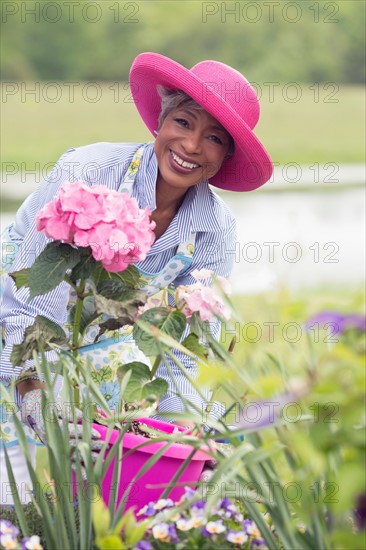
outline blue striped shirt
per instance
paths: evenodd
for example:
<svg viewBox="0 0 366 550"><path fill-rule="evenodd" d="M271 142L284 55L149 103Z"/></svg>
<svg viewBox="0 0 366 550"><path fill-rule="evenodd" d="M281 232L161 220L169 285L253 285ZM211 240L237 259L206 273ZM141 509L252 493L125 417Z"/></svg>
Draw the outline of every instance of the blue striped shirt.
<svg viewBox="0 0 366 550"><path fill-rule="evenodd" d="M235 250L236 226L233 215L225 203L210 188L207 181L203 181L188 190L183 203L167 230L153 245L146 259L136 265L148 273L158 273L175 254L179 243L186 241L192 231L197 232L194 256L190 269L175 280L175 285L188 285L196 282L190 273L196 269L207 268L228 279L231 273ZM88 185L102 184L111 189L117 190L133 157L134 152L142 144L124 143L98 143L69 150L62 156L45 180L33 194L28 197L18 211L11 232L12 238L21 244L11 271L16 271L32 265L36 257L49 241L44 234L36 231L35 224L36 213L51 200L65 181L82 181ZM20 368L13 369L9 359L13 344L22 342L25 328L33 323L36 315L42 315L61 325L66 323L69 286L64 282L48 294L34 298L28 303L28 289L22 288L17 291L12 280L8 277L5 284L1 316L2 324L5 330L5 345L1 359L0 378L7 382L19 372ZM184 404L177 396L177 388L184 397L201 408L203 404L201 398L173 362L169 361L169 366L162 364L156 373L169 382L169 391L159 403L160 412L183 412ZM152 212L156 209L155 192L158 166L153 143L149 143L146 147L135 181L132 194L141 208L148 206ZM193 361L176 351L177 357L182 361L192 377L196 377L196 369ZM212 327L217 338L220 331L219 322ZM205 391L205 396L209 401L210 393Z"/></svg>

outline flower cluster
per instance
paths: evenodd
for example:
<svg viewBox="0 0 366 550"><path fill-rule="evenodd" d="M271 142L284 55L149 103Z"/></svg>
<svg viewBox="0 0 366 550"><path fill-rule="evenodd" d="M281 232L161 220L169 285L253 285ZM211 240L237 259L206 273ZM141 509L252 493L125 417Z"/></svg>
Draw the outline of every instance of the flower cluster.
<svg viewBox="0 0 366 550"><path fill-rule="evenodd" d="M21 542L18 541L19 529L13 525L10 521L2 519L0 522L0 548L7 550L42 550L43 546L40 544L40 540L39 536L34 535L30 537L24 537Z"/></svg>
<svg viewBox="0 0 366 550"><path fill-rule="evenodd" d="M366 332L366 316L361 314L345 314L335 311L320 311L305 322L305 330L310 330L314 328L315 324L318 324L322 327L330 329L333 336L341 334L350 329L354 329L360 332Z"/></svg>
<svg viewBox="0 0 366 550"><path fill-rule="evenodd" d="M216 316L229 320L232 314L231 309L225 301L223 297L223 293L229 295L231 291L228 281L223 277L217 276L215 277L214 273L206 269L192 271L192 275L197 282L191 285L178 287L176 293L176 299L178 306L182 306L182 310L188 319L196 312L199 312L201 319L205 321L210 321ZM213 286L206 286L203 281L207 281L213 280Z"/></svg>
<svg viewBox="0 0 366 550"><path fill-rule="evenodd" d="M185 493L180 501L174 504L171 499L161 499L156 502L151 502L142 508L137 515L148 517L151 522L150 527L146 535L146 539L138 543L135 550L149 550L179 543L184 543L184 548L209 548L216 547L223 549L240 548L244 550L250 549L263 550L267 548L255 523L249 519L245 519L238 506L227 498L222 499L210 510L206 510L206 503L202 500L195 500L196 492L186 486Z"/></svg>
<svg viewBox="0 0 366 550"><path fill-rule="evenodd" d="M189 323L193 313L198 313L202 321L211 321L216 317L229 320L233 314L231 308L224 298L232 293L231 292L229 281L223 277L215 275L212 271L205 269L191 271L191 275L197 282L187 286L183 285L176 287L174 295L175 308L184 314ZM150 309L160 307L168 307L172 308L167 301L167 294L163 292L160 298L150 298L144 305L139 307L135 320L142 314ZM211 282L213 286L208 286Z"/></svg>
<svg viewBox="0 0 366 550"><path fill-rule="evenodd" d="M154 241L155 237L153 230L156 222L150 221L150 212L148 208L140 209L135 199L130 197L127 193L120 193L100 185L89 187L81 182L65 182L53 200L45 205L43 209L38 212L36 219L37 230L43 232L50 238L83 247L90 247L94 258L102 263L105 269L111 272L120 272L126 269L130 264L144 260Z"/></svg>

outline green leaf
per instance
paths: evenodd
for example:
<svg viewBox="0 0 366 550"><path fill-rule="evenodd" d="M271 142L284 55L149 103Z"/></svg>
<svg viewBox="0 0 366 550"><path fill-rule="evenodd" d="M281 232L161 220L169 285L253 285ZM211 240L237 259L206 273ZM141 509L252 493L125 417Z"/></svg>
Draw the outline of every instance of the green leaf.
<svg viewBox="0 0 366 550"><path fill-rule="evenodd" d="M141 539L143 539L145 534L150 526L150 520L139 521L137 524L135 516L131 508L126 511L123 517L124 517L124 537L128 547L133 549ZM114 530L116 534L120 533L119 525L118 524Z"/></svg>
<svg viewBox="0 0 366 550"><path fill-rule="evenodd" d="M67 270L73 268L79 260L80 256L79 250L72 247L68 244L61 243L58 241L49 242L46 247L36 259L30 270L28 280L30 291L30 298L47 293L52 290L63 281L65 275Z"/></svg>
<svg viewBox="0 0 366 550"><path fill-rule="evenodd" d="M102 323L99 324L100 330L98 334L98 339L107 331L113 330L111 331L117 330L126 325L127 325L131 324L132 320L130 315L126 315L116 318L114 318L108 319Z"/></svg>
<svg viewBox="0 0 366 550"><path fill-rule="evenodd" d="M99 538L104 537L108 532L111 522L111 518L109 510L102 499L98 499L92 503L92 512L93 524L96 535ZM105 547L100 546L101 549Z"/></svg>
<svg viewBox="0 0 366 550"><path fill-rule="evenodd" d="M92 249L89 247L78 247L79 257L79 261L75 265L72 270L70 275L70 279L75 282L81 279L85 279L90 278L94 280L96 274L99 270L99 266L102 267L94 258L92 255Z"/></svg>
<svg viewBox="0 0 366 550"><path fill-rule="evenodd" d="M122 302L131 300L135 298L137 293L141 295L141 300L146 295L142 292L137 291L134 289L126 286L119 281L110 279L102 282L98 284L97 289L97 293L106 298ZM144 303L141 301L141 305Z"/></svg>
<svg viewBox="0 0 366 550"><path fill-rule="evenodd" d="M152 381L150 378L150 369L146 364L138 362L133 362L120 366L117 371L117 376L121 381L127 372L131 372L130 377L123 393L124 402L141 401L153 397L157 400L167 393L168 388L168 384L165 380L158 378Z"/></svg>
<svg viewBox="0 0 366 550"><path fill-rule="evenodd" d="M153 331L153 327L156 327L173 338L174 340L179 341L186 327L186 318L183 313L166 307L156 307L145 311L137 320L133 332L134 338L141 351L149 356L154 356L159 355L161 346L157 346L157 342L159 338ZM152 330L148 332L139 326L139 322L140 320L151 325Z"/></svg>
<svg viewBox="0 0 366 550"><path fill-rule="evenodd" d="M86 329L94 320L98 318L99 315L96 310L95 300L93 296L86 296L83 301L83 305L81 317L79 331L82 335ZM72 324L74 323L74 319L76 306L74 305L70 311L70 323Z"/></svg>
<svg viewBox="0 0 366 550"><path fill-rule="evenodd" d="M193 333L191 333L180 343L184 346L189 350L194 353L199 357L203 358L207 358L207 350L201 343L200 345L199 339L197 335Z"/></svg>
<svg viewBox="0 0 366 550"><path fill-rule="evenodd" d="M110 273L110 277L114 280L118 281L126 287L128 288L132 288L136 289L140 288L141 274L135 266L130 265L127 269L121 272L117 273Z"/></svg>
<svg viewBox="0 0 366 550"><path fill-rule="evenodd" d="M135 291L127 290L132 294L127 300L125 294L122 302L122 296L117 293L122 292L120 287L117 292L116 288L110 290L110 295L118 296L119 300L109 299L109 298L97 293L94 294L96 307L98 314L106 314L114 318L118 319L122 318L127 320L123 324L132 324L133 320L138 312L138 307L142 305L146 300L147 297L145 293L141 291Z"/></svg>
<svg viewBox="0 0 366 550"><path fill-rule="evenodd" d="M97 547L101 550L126 550L127 547L124 545L121 539L118 535L107 535L109 536L99 537L96 540Z"/></svg>
<svg viewBox="0 0 366 550"><path fill-rule="evenodd" d="M23 366L28 359L32 359L33 351L39 352L53 349L53 346L62 346L68 344L68 340L64 331L59 325L42 316L37 316L33 325L26 328L22 344L14 344L10 359L14 367L17 366Z"/></svg>
<svg viewBox="0 0 366 550"><path fill-rule="evenodd" d="M22 287L28 287L28 280L29 276L30 268L25 268L23 269L9 274L10 276L14 281L17 289L19 289Z"/></svg>

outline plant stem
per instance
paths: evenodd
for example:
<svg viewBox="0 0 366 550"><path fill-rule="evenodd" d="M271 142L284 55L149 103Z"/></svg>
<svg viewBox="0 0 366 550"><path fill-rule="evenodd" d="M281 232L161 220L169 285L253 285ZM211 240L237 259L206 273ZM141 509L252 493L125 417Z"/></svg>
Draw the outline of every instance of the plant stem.
<svg viewBox="0 0 366 550"><path fill-rule="evenodd" d="M77 299L75 307L75 313L73 323L72 345L72 349L74 357L76 357L78 348L79 332L83 306L84 294L86 284L86 280L81 279L79 285L76 290L77 290Z"/></svg>
<svg viewBox="0 0 366 550"><path fill-rule="evenodd" d="M161 362L162 358L163 357L159 354L155 359L154 363L151 370L150 379L152 380L155 375L158 368Z"/></svg>
<svg viewBox="0 0 366 550"><path fill-rule="evenodd" d="M73 322L72 335L72 352L74 357L76 358L78 354L79 340L79 333L83 307L84 293L86 284L86 280L81 279L78 287L76 287L77 295L77 299L75 307L75 313ZM80 408L80 390L79 385L74 386L74 401L77 407Z"/></svg>
<svg viewBox="0 0 366 550"><path fill-rule="evenodd" d="M68 275L65 275L64 277L64 281L68 283L75 291L77 294L78 292L78 288L76 284L72 281Z"/></svg>

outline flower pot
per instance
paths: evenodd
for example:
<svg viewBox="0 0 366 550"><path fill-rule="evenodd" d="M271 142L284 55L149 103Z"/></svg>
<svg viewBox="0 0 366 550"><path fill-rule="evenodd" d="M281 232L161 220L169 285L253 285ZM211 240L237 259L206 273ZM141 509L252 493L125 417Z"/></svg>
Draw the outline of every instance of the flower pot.
<svg viewBox="0 0 366 550"><path fill-rule="evenodd" d="M104 502L108 504L110 492L117 489L117 505L129 489L125 510L133 506L137 511L150 502L158 500L186 458L190 455L194 448L190 445L178 443L172 443L165 451L161 458L138 479L133 481L135 477L150 458L166 445L166 442L150 440L143 436L130 433L125 433L122 440L123 450L121 463L120 482L117 488L113 487L113 476L115 457L112 461L102 481L101 492ZM207 447L202 445L202 449L196 451L176 482L182 485L172 487L168 497L175 501L179 500L184 493L184 484L197 484L203 469L205 461L210 459ZM183 432L185 428L150 418L142 418L141 423L171 435L175 428ZM93 428L100 432L102 441L107 439L108 427L93 423ZM118 430L113 430L109 438L109 449L117 441L120 433ZM125 456L127 452L148 440L149 444Z"/></svg>

